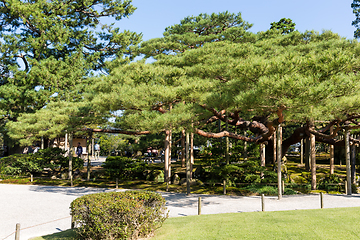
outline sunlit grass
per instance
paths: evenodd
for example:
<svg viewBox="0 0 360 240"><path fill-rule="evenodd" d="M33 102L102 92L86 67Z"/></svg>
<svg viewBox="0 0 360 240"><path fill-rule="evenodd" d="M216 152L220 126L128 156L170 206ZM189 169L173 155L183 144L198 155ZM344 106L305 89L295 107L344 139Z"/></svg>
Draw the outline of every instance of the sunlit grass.
<svg viewBox="0 0 360 240"><path fill-rule="evenodd" d="M360 231L358 224L360 221L360 207L354 208L321 209L311 210L303 210L268 212L256 212L238 213L216 214L183 217L171 218L167 219L161 228L155 231L155 235L150 239L157 240L174 240L221 239L298 239L359 239L360 235ZM45 240L49 239L56 240L71 240L75 239L73 230L64 231L64 232L36 238L31 240Z"/></svg>

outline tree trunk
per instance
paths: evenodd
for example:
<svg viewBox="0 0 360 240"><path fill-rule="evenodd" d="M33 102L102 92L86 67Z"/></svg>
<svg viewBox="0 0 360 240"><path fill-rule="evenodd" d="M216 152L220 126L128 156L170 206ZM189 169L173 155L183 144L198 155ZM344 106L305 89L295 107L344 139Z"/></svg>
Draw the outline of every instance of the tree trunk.
<svg viewBox="0 0 360 240"><path fill-rule="evenodd" d="M300 147L300 163L301 165L304 164L304 140L302 137Z"/></svg>
<svg viewBox="0 0 360 240"><path fill-rule="evenodd" d="M282 129L280 123L277 128L277 163L277 167L278 185L278 200L281 200L282 196L282 184L281 167L281 162L282 156L281 141Z"/></svg>
<svg viewBox="0 0 360 240"><path fill-rule="evenodd" d="M165 132L165 142L164 146L165 150L165 154L164 165L165 163L164 172L164 179L167 184L169 181L169 174L170 170L169 166L170 158L170 132L171 131L167 130Z"/></svg>
<svg viewBox="0 0 360 240"><path fill-rule="evenodd" d="M350 144L349 139L350 135L349 130L347 127L345 130L345 147L346 165L347 183L347 188L348 192L347 195L351 195L352 194L351 183L351 177L350 160Z"/></svg>
<svg viewBox="0 0 360 240"><path fill-rule="evenodd" d="M314 134L310 134L310 139L311 157L311 188L312 190L316 190L316 155L315 140L315 136Z"/></svg>
<svg viewBox="0 0 360 240"><path fill-rule="evenodd" d="M91 146L92 134L90 133L89 135L91 136L89 137L87 142L88 146L87 162L87 181L90 181L90 171L91 165L90 156Z"/></svg>
<svg viewBox="0 0 360 240"><path fill-rule="evenodd" d="M185 131L183 128L182 133L181 144L182 148L181 153L181 167L184 168L185 168L185 161L186 157L185 150Z"/></svg>
<svg viewBox="0 0 360 240"><path fill-rule="evenodd" d="M226 137L226 150L225 154L226 162L227 166L230 162L229 157L229 137ZM228 127L228 117L226 117L226 130L227 132L229 128Z"/></svg>
<svg viewBox="0 0 360 240"><path fill-rule="evenodd" d="M95 153L94 149L95 141L93 137L92 139L91 150L91 154L94 159L94 151Z"/></svg>
<svg viewBox="0 0 360 240"><path fill-rule="evenodd" d="M193 172L194 156L194 133L191 133L190 138L190 179L192 179Z"/></svg>
<svg viewBox="0 0 360 240"><path fill-rule="evenodd" d="M187 195L191 194L190 193L190 177L191 179L190 172L190 165L189 148L189 134L190 133L186 132L186 175Z"/></svg>
<svg viewBox="0 0 360 240"><path fill-rule="evenodd" d="M69 152L69 177L71 186L73 186L73 180L72 171L72 167L73 151L73 133L70 133L69 136L70 151Z"/></svg>
<svg viewBox="0 0 360 240"><path fill-rule="evenodd" d="M260 163L262 167L265 167L265 144L260 144ZM260 174L262 180L264 177L264 175L263 170Z"/></svg>
<svg viewBox="0 0 360 240"><path fill-rule="evenodd" d="M171 165L172 151L171 153L172 145L172 130L169 130L169 160L168 175L168 179L170 183L171 180Z"/></svg>
<svg viewBox="0 0 360 240"><path fill-rule="evenodd" d="M334 145L331 144L330 147L330 174L334 174ZM331 126L330 129L330 135L334 134L333 133L333 126Z"/></svg>
<svg viewBox="0 0 360 240"><path fill-rule="evenodd" d="M311 150L310 139L311 138L307 137L305 139L305 166L306 171L310 171L310 152Z"/></svg>
<svg viewBox="0 0 360 240"><path fill-rule="evenodd" d="M69 155L68 149L69 151L68 144L68 133L66 133L65 136L65 148L64 149L67 155L68 154Z"/></svg>
<svg viewBox="0 0 360 240"><path fill-rule="evenodd" d="M356 146L354 143L351 147L351 179L353 184L356 184Z"/></svg>
<svg viewBox="0 0 360 240"><path fill-rule="evenodd" d="M274 167L275 167L277 156L277 145L276 132L274 132L273 137L273 161Z"/></svg>
<svg viewBox="0 0 360 240"><path fill-rule="evenodd" d="M243 152L244 156L243 157L245 161L248 160L247 151L247 146L248 148L247 143L248 142L244 141L244 154ZM246 136L246 130L244 133L244 136Z"/></svg>

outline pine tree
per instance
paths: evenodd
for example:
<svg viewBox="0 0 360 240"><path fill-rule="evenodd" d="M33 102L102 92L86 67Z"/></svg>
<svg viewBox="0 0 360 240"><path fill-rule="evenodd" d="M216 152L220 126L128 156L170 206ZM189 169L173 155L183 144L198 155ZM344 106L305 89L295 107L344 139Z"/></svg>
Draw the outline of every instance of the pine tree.
<svg viewBox="0 0 360 240"><path fill-rule="evenodd" d="M121 32L119 28L101 23L101 19L110 17L117 21L129 16L136 10L129 0L77 1L70 2L61 0L51 1L11 1L5 0L0 3L0 92L0 104L2 123L18 121L20 115L23 121L31 122L35 120L39 123L43 122L45 126L50 124L44 122L47 116L55 112L44 113L50 111L59 110L58 114L67 114L56 107L51 106L50 102L57 102L66 108L72 109L80 102L84 100L83 94L87 85L91 84L93 78L89 78L94 71L108 72L107 62L114 59L119 64L127 62L132 58L130 46L138 44L141 39L141 35L128 31ZM52 127L41 127L36 131L43 131ZM24 120L26 117L34 120ZM70 107L71 102L76 104ZM62 123L63 128L67 127Z"/></svg>

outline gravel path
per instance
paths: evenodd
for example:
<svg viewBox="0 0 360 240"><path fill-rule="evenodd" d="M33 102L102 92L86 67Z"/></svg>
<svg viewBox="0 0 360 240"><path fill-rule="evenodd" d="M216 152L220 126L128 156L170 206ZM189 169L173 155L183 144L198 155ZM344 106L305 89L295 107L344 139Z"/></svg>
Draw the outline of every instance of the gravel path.
<svg viewBox="0 0 360 240"><path fill-rule="evenodd" d="M85 194L113 191L115 189L81 188L60 187L46 186L0 184L0 240L7 239L14 239L14 234L16 223L21 223L20 240L25 240L33 237L45 235L62 231L70 228L71 223L69 206L74 199ZM202 200L202 214L261 211L261 197L251 197L221 196L209 195L201 195L193 194L187 197L185 194L169 193L161 193L166 199L170 217L179 217L197 214L198 200L200 196ZM275 197L265 197L265 211L277 211L303 209L313 209L320 208L320 199L319 195L294 195L292 196L284 196L280 201ZM354 194L352 196L340 195L330 195L326 194L324 197L324 208L347 207L360 207L360 194Z"/></svg>

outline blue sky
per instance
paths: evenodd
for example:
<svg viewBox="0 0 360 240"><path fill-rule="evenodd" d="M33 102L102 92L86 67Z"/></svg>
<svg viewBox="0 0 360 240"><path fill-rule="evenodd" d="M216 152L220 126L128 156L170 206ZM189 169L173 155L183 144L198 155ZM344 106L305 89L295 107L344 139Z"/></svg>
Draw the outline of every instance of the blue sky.
<svg viewBox="0 0 360 240"><path fill-rule="evenodd" d="M352 0L286 0L204 0L183 0L179 1L171 0L133 0L133 4L137 9L134 14L128 18L120 21L115 25L122 29L130 30L138 33L143 32L143 40L147 40L152 38L161 37L166 27L179 23L181 19L192 15L196 16L202 13L216 13L226 11L233 13L241 12L243 20L255 25L250 29L253 32L264 31L270 28L270 23L279 21L282 17L291 18L296 24L296 29L302 32L306 30L315 30L320 32L323 30L330 30L346 38L352 39L355 28L350 24L355 18L351 6Z"/></svg>

